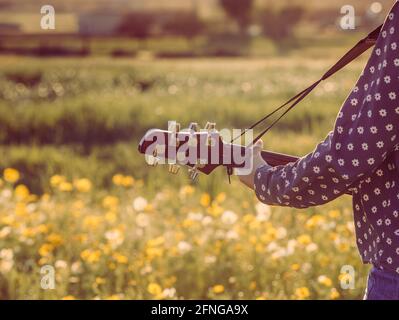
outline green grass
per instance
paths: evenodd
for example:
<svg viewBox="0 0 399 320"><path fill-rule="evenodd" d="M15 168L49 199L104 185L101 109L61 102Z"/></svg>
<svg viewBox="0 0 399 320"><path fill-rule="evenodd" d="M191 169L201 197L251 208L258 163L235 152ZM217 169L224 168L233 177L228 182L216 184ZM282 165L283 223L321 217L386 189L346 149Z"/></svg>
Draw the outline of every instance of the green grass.
<svg viewBox="0 0 399 320"><path fill-rule="evenodd" d="M3 183L0 187L3 200L0 210L0 230L13 232L0 241L2 248L10 248L14 251L15 268L0 280L3 298L58 298L70 295L78 298L109 297L115 294L123 298L156 298L147 285L157 282L163 288L170 287L169 278L176 278L177 295L188 298L298 298L297 288L309 287L310 297L328 299L331 295L330 288L318 283L319 275L328 275L340 293L340 298L361 298L367 267L362 266L356 251L351 221L351 198L344 196L322 207L297 210L286 208L272 208L272 224L264 227L271 232L281 225L287 230L287 237L279 241L284 248L290 240L308 232L319 249L307 252L306 246L299 247L292 256L274 259L263 242L263 228L254 236L249 216L254 216L256 202L253 193L235 180L230 186L222 168L209 176L201 176L192 195L187 198L181 197L181 190L187 189L188 179L184 173L171 177L165 167L150 168L137 151L137 142L149 128L165 128L168 120L177 120L184 127L194 120L202 125L209 121L215 121L218 128L244 128L317 79L337 59L336 51L343 53L344 49L332 50L329 46L317 52L319 59L302 50L281 57L218 59L114 59L106 57L40 59L36 58L0 56L0 170L9 167L17 168L21 174L20 183L26 184L35 194L48 193L51 200L44 198L25 207L35 213L25 212L24 200L11 193L11 184ZM299 155L307 154L332 128L338 111L361 70L365 57L324 83L263 138L266 149ZM46 292L31 284L37 282L37 273L41 264L52 264L59 260L67 262L68 267L77 261L88 267L78 278L79 284L69 282L69 274L59 280L56 291ZM109 263L115 251L102 252L99 264L88 263L84 251L103 247L104 231L124 226L127 238L120 250L129 260L129 269L123 264L112 270ZM219 220L223 210L234 210L239 216L237 230L249 228L236 243L225 239L219 243L216 237L220 231ZM50 183L50 177L56 174L65 175L70 182L80 178L89 178L93 185L90 193L62 192ZM144 239L137 231L139 211L132 209L132 200L145 197L150 204L145 210L152 220ZM354 265L357 277L355 290L340 290L338 276L341 265ZM215 224L210 233L207 226L186 227L190 211L214 216ZM162 257L148 259L147 241L157 237L167 238ZM106 195L118 196L120 207L114 208L119 217L112 223L104 220L111 212L100 204ZM132 175L136 181L135 187L123 189L112 184L112 176L117 173ZM223 192L227 195L222 211L218 213L213 205L200 203L204 192L214 199ZM174 257L171 253L182 239L196 245L192 255ZM315 213L324 216L323 228L306 227L306 223ZM216 269L203 262L217 251L216 242L221 245ZM35 233L41 222L48 223L52 237ZM50 253L41 247L54 240L54 233L63 239L63 244L54 244ZM211 287L220 283L224 285L225 293L215 296ZM95 230L85 230L95 216L102 220ZM198 235L209 234L216 236L207 237L203 245L197 245ZM96 277L107 278L106 286L97 288ZM33 261L33 271L25 273L26 261ZM339 210L339 218L330 218L331 210ZM142 275L147 265L151 266L153 273ZM79 244L81 232L88 240ZM254 266L254 272L248 272L248 266ZM295 271L295 264L300 264L300 270ZM232 277L238 279L235 284L230 282ZM249 287L256 282L257 288Z"/></svg>
<svg viewBox="0 0 399 320"><path fill-rule="evenodd" d="M87 170L87 175L102 186L107 186L106 179L117 171L136 171L144 177L150 174L147 168L142 168L144 161L136 151L136 144L147 129L154 128L165 128L168 120L177 120L185 128L192 120L202 125L209 121L216 121L218 128L244 128L270 111L292 95L317 79L334 60L329 57L312 61L300 55L294 58L247 59L243 58L227 59L140 60L101 58L61 58L47 59L4 57L0 58L0 139L2 155L1 166L14 166L29 173L27 183L37 191L47 187L40 182L55 173L79 174L85 172L85 163L89 163L94 172ZM264 140L269 149L300 155L311 151L315 143L323 138L332 127L337 112L361 69L361 60L340 73L337 77L321 84L310 97L295 108ZM293 138L302 142L292 144ZM31 172L38 172L37 178Z"/></svg>

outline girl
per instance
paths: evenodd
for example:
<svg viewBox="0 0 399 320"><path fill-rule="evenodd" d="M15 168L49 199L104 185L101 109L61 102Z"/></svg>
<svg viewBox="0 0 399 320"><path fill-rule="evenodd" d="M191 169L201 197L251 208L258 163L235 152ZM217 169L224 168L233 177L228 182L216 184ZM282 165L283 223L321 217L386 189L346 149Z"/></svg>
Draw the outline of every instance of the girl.
<svg viewBox="0 0 399 320"><path fill-rule="evenodd" d="M259 201L272 205L287 206L299 208L320 205L333 200L348 191L353 193L353 206L357 244L363 262L372 264L365 299L399 299L399 4L397 0L386 19L371 56L357 83L343 105L338 115L333 131L309 154L292 163L283 166L271 167L260 157L263 142L259 141L254 146L254 167L250 175L240 176L241 182L254 189Z"/></svg>

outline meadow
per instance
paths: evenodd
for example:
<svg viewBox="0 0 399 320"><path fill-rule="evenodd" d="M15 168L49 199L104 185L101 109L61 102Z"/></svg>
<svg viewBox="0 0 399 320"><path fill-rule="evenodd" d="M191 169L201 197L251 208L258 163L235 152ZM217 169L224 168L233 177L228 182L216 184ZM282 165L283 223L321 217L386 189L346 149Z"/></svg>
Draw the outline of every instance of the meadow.
<svg viewBox="0 0 399 320"><path fill-rule="evenodd" d="M310 49L281 56L238 58L157 59L145 53L134 59L98 56L83 58L36 58L9 56L0 56L0 166L3 174L0 185L0 299L128 299L155 298L168 299L187 298L210 299L353 299L362 297L368 267L362 265L355 246L350 197L344 196L324 206L302 210L266 206L258 203L253 194L234 179L231 186L222 170L191 183L183 172L173 177L163 167L149 168L137 150L137 142L149 127L165 128L168 120L176 120L185 126L194 121L203 126L208 121L216 121L218 128L244 128L289 97L315 80L343 53L343 48ZM362 68L364 57L323 84L264 138L265 148L301 156L309 152L332 128L337 112ZM52 290L42 290L40 268L45 265L55 266L57 286ZM344 265L352 265L356 271L355 289L343 290L340 285L345 276L339 272Z"/></svg>

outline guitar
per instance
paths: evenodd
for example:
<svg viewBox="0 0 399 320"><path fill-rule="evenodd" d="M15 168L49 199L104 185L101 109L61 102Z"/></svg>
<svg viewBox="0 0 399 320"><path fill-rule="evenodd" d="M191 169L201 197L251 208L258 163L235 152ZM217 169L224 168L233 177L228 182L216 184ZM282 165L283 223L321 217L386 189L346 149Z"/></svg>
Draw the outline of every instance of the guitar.
<svg viewBox="0 0 399 320"><path fill-rule="evenodd" d="M178 173L181 166L185 165L189 167L189 175L191 179L195 180L200 173L208 175L219 166L225 166L229 176L233 173L234 169L240 169L241 174L246 172L243 170L251 170L252 160L250 149L238 144L228 143L223 140L220 134L216 129L215 123L208 122L203 130L199 130L198 123L191 123L187 130L180 130L180 125L175 122L171 122L168 130L154 129L149 130L143 137L140 142L138 148L139 152L145 155L146 160L149 165L155 166L158 164L168 164L170 172L174 174ZM298 157L267 151L261 151L262 158L271 166L283 165L298 160Z"/></svg>
<svg viewBox="0 0 399 320"><path fill-rule="evenodd" d="M251 155L245 154L252 150L241 145L224 142L215 127L215 123L208 122L204 130L198 131L198 123L191 123L187 131L180 131L180 125L174 122L167 130L153 129L148 131L141 140L138 147L139 152L145 155L148 164L153 165L160 163L168 163L170 173L177 173L182 164L189 166L190 177L195 180L201 172L208 175L219 166L226 167L229 178L234 169L241 169L240 174L246 174L241 170L251 170ZM287 108L283 113L260 133L252 142L255 142L269 130L312 91L321 82L336 73L375 44L380 33L382 24L358 42L340 60L324 73L320 79L288 100L283 104L253 124L248 129L252 129L286 106ZM266 151L262 151L260 156L271 166L284 165L288 163L297 161L298 157Z"/></svg>

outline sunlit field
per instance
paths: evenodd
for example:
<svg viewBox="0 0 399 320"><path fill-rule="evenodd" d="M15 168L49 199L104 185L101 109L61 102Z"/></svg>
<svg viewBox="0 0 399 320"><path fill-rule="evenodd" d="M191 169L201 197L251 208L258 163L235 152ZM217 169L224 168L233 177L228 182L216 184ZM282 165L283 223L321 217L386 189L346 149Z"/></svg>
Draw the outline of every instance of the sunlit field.
<svg viewBox="0 0 399 320"><path fill-rule="evenodd" d="M327 50L324 59L303 50L288 56L265 58L157 59L144 55L135 59L102 57L41 59L6 56L0 57L0 166L2 173L0 184L0 299L173 299L186 298L209 299L357 299L362 297L368 267L362 265L355 245L350 196L344 196L324 206L302 210L266 206L258 203L253 193L245 189L235 178L230 185L222 169L209 176L200 176L198 183L190 183L183 169L177 176L170 175L164 167L149 168L137 150L138 139L151 127L166 128L168 120L176 120L184 127L194 120L202 126L208 121L215 121L218 128L244 128L319 77L343 50L333 50L333 54ZM361 70L364 60L360 59L331 80L324 83L264 138L265 148L301 156L312 150L317 142L325 137L334 124L335 116ZM55 266L56 286L54 290L42 290L40 268L45 265ZM343 265L352 265L355 271L355 289L343 290L339 282L350 280L339 274Z"/></svg>

